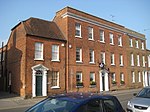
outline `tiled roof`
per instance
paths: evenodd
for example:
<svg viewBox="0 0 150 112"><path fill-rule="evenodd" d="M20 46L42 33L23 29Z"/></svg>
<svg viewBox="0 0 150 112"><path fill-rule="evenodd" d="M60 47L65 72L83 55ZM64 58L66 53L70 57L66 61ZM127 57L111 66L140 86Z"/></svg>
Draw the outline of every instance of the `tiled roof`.
<svg viewBox="0 0 150 112"><path fill-rule="evenodd" d="M26 31L27 36L28 35L37 36L42 38L46 38L60 40L64 40L64 41L66 40L64 36L57 25L56 24L55 22L48 21L36 18L30 17L32 18L26 19L28 20L23 21L24 27Z"/></svg>

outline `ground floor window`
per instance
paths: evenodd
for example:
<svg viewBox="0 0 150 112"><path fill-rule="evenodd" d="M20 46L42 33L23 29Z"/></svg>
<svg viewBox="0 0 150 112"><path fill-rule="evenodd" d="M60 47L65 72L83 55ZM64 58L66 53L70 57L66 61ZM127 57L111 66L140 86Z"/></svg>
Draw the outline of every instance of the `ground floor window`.
<svg viewBox="0 0 150 112"><path fill-rule="evenodd" d="M59 87L59 72L55 71L52 72L52 76L51 83L52 81L51 86L54 87Z"/></svg>
<svg viewBox="0 0 150 112"><path fill-rule="evenodd" d="M76 85L79 86L83 86L82 77L82 72L77 72L76 75Z"/></svg>

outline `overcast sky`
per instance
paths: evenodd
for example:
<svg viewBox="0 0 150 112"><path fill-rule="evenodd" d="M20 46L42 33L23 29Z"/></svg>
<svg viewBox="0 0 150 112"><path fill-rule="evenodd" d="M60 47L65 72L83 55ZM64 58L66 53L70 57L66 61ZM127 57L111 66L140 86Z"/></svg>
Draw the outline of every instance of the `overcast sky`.
<svg viewBox="0 0 150 112"><path fill-rule="evenodd" d="M141 33L146 35L147 43L147 48L150 49L150 0L0 0L0 48L1 46L2 41L6 44L10 35L11 29L20 21L26 20L27 19L31 17L34 17L46 20L52 20L54 17L56 12L61 9L67 6L73 7L74 8L99 17L116 23L125 26L125 27Z"/></svg>

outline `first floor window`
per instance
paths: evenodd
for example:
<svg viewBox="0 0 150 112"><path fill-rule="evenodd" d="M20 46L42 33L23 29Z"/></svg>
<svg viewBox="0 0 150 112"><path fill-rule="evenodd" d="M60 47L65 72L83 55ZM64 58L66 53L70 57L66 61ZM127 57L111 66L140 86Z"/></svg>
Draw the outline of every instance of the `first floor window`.
<svg viewBox="0 0 150 112"><path fill-rule="evenodd" d="M114 38L112 33L109 34L110 40L110 44L114 45Z"/></svg>
<svg viewBox="0 0 150 112"><path fill-rule="evenodd" d="M111 65L115 65L114 58L114 54L112 52L111 54Z"/></svg>
<svg viewBox="0 0 150 112"><path fill-rule="evenodd" d="M105 52L102 52L100 53L101 63L103 63L105 64Z"/></svg>
<svg viewBox="0 0 150 112"><path fill-rule="evenodd" d="M43 43L39 42L36 42L35 45L35 59L38 60L42 60L43 58Z"/></svg>
<svg viewBox="0 0 150 112"><path fill-rule="evenodd" d="M76 62L82 62L82 49L80 48L76 48Z"/></svg>
<svg viewBox="0 0 150 112"><path fill-rule="evenodd" d="M52 82L51 80L52 84L52 87L59 87L59 72L55 71L53 71L52 74Z"/></svg>
<svg viewBox="0 0 150 112"><path fill-rule="evenodd" d="M90 63L94 63L94 50L90 50L89 52L91 53L89 53L90 57Z"/></svg>
<svg viewBox="0 0 150 112"><path fill-rule="evenodd" d="M124 81L124 74L122 72L120 75L120 80L123 81Z"/></svg>
<svg viewBox="0 0 150 112"><path fill-rule="evenodd" d="M100 30L100 42L105 42L104 33L104 31L102 30Z"/></svg>
<svg viewBox="0 0 150 112"><path fill-rule="evenodd" d="M52 61L59 61L59 46L57 45L52 45Z"/></svg>
<svg viewBox="0 0 150 112"><path fill-rule="evenodd" d="M124 55L120 54L120 60L119 58L120 64L120 66L123 66L123 56Z"/></svg>
<svg viewBox="0 0 150 112"><path fill-rule="evenodd" d="M92 27L88 27L88 38L89 40L93 40L93 28Z"/></svg>

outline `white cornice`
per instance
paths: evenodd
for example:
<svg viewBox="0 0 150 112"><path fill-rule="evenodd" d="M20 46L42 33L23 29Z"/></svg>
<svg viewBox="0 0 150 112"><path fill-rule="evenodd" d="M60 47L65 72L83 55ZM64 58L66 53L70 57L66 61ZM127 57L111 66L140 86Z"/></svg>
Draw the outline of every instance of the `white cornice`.
<svg viewBox="0 0 150 112"><path fill-rule="evenodd" d="M104 24L94 20L81 16L78 15L70 12L67 12L62 15L60 16L63 18L70 17L78 20L92 24L100 27L115 31L125 34L129 35L130 36L134 36L132 37L138 38L142 40L146 40L146 38L141 37L134 34L132 34L128 32L125 31L127 30L123 30L109 25Z"/></svg>
<svg viewBox="0 0 150 112"><path fill-rule="evenodd" d="M94 20L84 17L80 16L70 12L67 12L60 17L64 18L69 17L80 20L84 22L87 22L91 24L96 25L100 27L104 28L115 31L122 33L125 33L124 30L118 29L120 28L115 28L115 27L104 24Z"/></svg>

